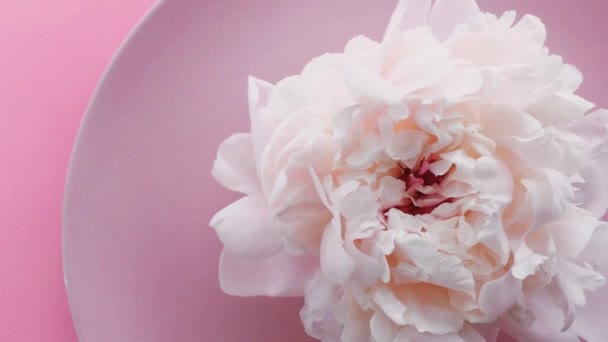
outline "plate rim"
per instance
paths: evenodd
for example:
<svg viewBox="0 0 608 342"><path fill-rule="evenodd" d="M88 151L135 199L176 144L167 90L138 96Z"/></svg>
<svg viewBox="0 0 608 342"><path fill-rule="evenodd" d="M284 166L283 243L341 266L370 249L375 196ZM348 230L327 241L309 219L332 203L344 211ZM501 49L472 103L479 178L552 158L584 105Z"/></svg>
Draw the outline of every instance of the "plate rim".
<svg viewBox="0 0 608 342"><path fill-rule="evenodd" d="M73 144L67 169L63 190L61 220L61 262L63 277L63 283L66 294L69 311L78 341L82 341L82 332L79 323L79 318L76 311L70 284L70 274L66 252L68 244L67 239L68 226L66 218L67 214L67 208L70 202L71 184L71 180L74 174L75 162L78 158L82 143L82 138L87 128L90 121L91 113L99 100L100 95L106 87L109 81L116 72L117 65L134 41L146 27L149 23L166 4L168 0L156 0L146 11L145 13L130 30L110 59L97 83L84 111Z"/></svg>

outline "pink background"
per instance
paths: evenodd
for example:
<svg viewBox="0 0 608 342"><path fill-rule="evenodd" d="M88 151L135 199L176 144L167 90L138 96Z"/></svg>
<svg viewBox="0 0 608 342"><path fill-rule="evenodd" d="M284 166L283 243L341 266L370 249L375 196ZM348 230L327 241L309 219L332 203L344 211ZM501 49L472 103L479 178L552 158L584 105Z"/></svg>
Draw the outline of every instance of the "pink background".
<svg viewBox="0 0 608 342"><path fill-rule="evenodd" d="M0 248L0 341L13 342L72 342L76 339L65 295L61 262L61 238L60 231L63 190L71 150L82 115L98 80L110 59L128 32L152 4L153 0L105 1L77 0L0 0Z"/></svg>
<svg viewBox="0 0 608 342"><path fill-rule="evenodd" d="M0 341L33 341L68 342L76 340L63 287L60 228L63 187L70 153L84 109L99 78L109 59L132 26L151 4L151 0L106 1L62 0L51 1L35 0L6 1L0 3L0 170L0 217L3 221L0 231ZM220 1L172 0L175 16L187 14L188 3L194 4L206 14L200 40L209 46L209 55L200 68L210 73L202 98L208 101L229 99L215 96L236 89L231 103L220 101L214 108L227 116L212 117L211 121L218 129L205 131L200 164L208 166L219 141L233 130L246 128L245 122L240 120L245 113L244 79L249 73L273 81L298 70L310 58L325 51L338 51L350 36L363 32L377 39L383 31L394 1L363 1L355 7L348 0L278 2L259 0L220 5ZM218 340L239 341L238 336L247 336L256 341L280 341L302 337L297 317L298 300L239 299L227 297L219 292L215 277L219 245L211 230L202 229L203 251L197 254L206 282L201 285L201 300L183 299L205 304L198 309L184 310L194 317L172 318L183 322L174 322L162 317L162 328L142 325L141 329L170 329L171 325L192 328L182 340ZM540 15L548 27L550 48L581 69L587 77L580 93L601 106L608 106L604 93L607 86L605 35L608 31L608 23L604 19L608 4L603 1L573 1L479 0L482 9L495 12L511 9ZM231 195L219 192L221 196L211 196L203 206L203 220L230 199ZM202 186L214 194L221 190L204 174ZM80 315L84 327L92 316ZM175 17L174 25L184 25L183 18ZM129 328L107 325L108 329L129 330ZM267 319L255 321L261 311ZM282 326L272 332L274 321ZM165 22L168 26L173 18L165 16ZM331 34L325 32L334 25Z"/></svg>

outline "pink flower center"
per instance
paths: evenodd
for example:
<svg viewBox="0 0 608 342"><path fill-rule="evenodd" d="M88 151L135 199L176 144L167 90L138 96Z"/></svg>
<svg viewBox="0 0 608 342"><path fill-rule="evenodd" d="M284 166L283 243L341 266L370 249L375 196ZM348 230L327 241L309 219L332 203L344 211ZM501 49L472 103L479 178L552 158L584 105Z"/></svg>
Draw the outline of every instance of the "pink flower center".
<svg viewBox="0 0 608 342"><path fill-rule="evenodd" d="M431 213L435 208L444 203L450 203L454 200L451 198L447 198L431 205L418 205L414 202L421 202L427 194L420 191L422 187L435 187L439 186L446 175L435 175L430 168L430 164L437 159L433 157L429 157L424 159L416 168L411 168L401 165L401 173L400 179L406 183L406 193L409 195L403 199L403 203L394 207L407 214L414 215L419 215Z"/></svg>

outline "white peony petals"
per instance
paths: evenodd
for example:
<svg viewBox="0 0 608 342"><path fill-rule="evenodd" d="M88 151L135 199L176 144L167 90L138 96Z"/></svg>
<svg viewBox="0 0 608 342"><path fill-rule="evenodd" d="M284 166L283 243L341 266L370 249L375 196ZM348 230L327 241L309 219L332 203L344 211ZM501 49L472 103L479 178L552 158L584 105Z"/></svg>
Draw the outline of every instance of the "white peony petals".
<svg viewBox="0 0 608 342"><path fill-rule="evenodd" d="M393 342L466 342L482 342L482 340L476 339L465 339L457 334L455 333L437 335L435 334L418 332L415 328L403 328L395 338ZM465 337L469 338L472 337L465 333Z"/></svg>
<svg viewBox="0 0 608 342"><path fill-rule="evenodd" d="M340 293L339 288L328 282L322 275L318 274L309 282L306 290L305 305L299 313L307 333L311 336L320 339L338 341L341 334L341 327L335 317L335 307L338 303L340 299Z"/></svg>
<svg viewBox="0 0 608 342"><path fill-rule="evenodd" d="M429 166L431 171L434 175L441 176L446 174L454 164L454 163L450 161L445 159L442 159L438 161L430 164Z"/></svg>
<svg viewBox="0 0 608 342"><path fill-rule="evenodd" d="M229 205L215 214L211 220L210 224L215 230L226 249L235 254L250 256L266 256L273 255L279 252L282 246L281 239L281 233L275 224L263 197L259 196L246 196Z"/></svg>
<svg viewBox="0 0 608 342"><path fill-rule="evenodd" d="M340 222L340 217L335 216L325 229L322 239L320 249L321 270L326 278L336 284L343 284L347 282L354 270L354 262L344 249L344 241L342 237L342 228Z"/></svg>
<svg viewBox="0 0 608 342"><path fill-rule="evenodd" d="M483 81L480 69L469 67L453 67L453 69L447 72L441 81L436 85L436 91L448 99L456 99L479 91L483 85Z"/></svg>
<svg viewBox="0 0 608 342"><path fill-rule="evenodd" d="M410 93L416 90L431 86L441 80L448 70L450 66L448 62L448 52L437 41L428 27L422 27L404 33L400 39L398 46L403 46L403 51L398 50L400 54L405 54L408 58L402 58L385 65L386 72L391 83L396 85L402 90L404 94ZM415 50L411 49L412 44L420 47Z"/></svg>
<svg viewBox="0 0 608 342"><path fill-rule="evenodd" d="M496 342L498 338L500 330L498 324L494 323L488 324L474 324L472 327L482 339L479 341L488 342ZM465 341L469 341L469 339L465 339ZM466 326L469 327L471 326Z"/></svg>
<svg viewBox="0 0 608 342"><path fill-rule="evenodd" d="M386 29L384 36L383 41L387 41L396 37L398 37L399 33L410 29L426 25L431 6L431 0L399 0Z"/></svg>
<svg viewBox="0 0 608 342"><path fill-rule="evenodd" d="M563 216L559 218L555 221L548 224L546 228L552 236L559 254L566 258L576 258L588 245L596 229L600 227L601 223L588 211L574 206L569 206Z"/></svg>
<svg viewBox="0 0 608 342"><path fill-rule="evenodd" d="M253 152L257 162L260 160L264 146L268 143L273 131L272 125L265 116L264 109L267 105L273 86L269 83L259 79L250 76L248 80L248 100L251 130L253 139Z"/></svg>
<svg viewBox="0 0 608 342"><path fill-rule="evenodd" d="M374 291L373 297L374 301L379 307L386 316L395 324L400 325L404 325L406 322L405 318L405 314L407 310L406 306L397 299L394 294L390 289L381 287Z"/></svg>
<svg viewBox="0 0 608 342"><path fill-rule="evenodd" d="M598 160L589 162L580 172L581 177L585 180L581 183L576 184L575 194L575 201L581 204L581 207L587 210L597 218L603 218L608 209L608 179L606 176L606 171L608 168L608 156L605 160Z"/></svg>
<svg viewBox="0 0 608 342"><path fill-rule="evenodd" d="M546 33L545 26L539 18L532 15L526 14L513 26L513 30L522 32L524 36L528 38L529 41L539 47L542 47L545 42L546 38Z"/></svg>
<svg viewBox="0 0 608 342"><path fill-rule="evenodd" d="M355 97L365 97L372 100L388 104L397 104L403 98L406 93L402 90L389 82L388 80L384 79L373 71L365 67L354 62L347 62L344 68L344 77L347 85Z"/></svg>
<svg viewBox="0 0 608 342"><path fill-rule="evenodd" d="M536 273L539 267L548 259L547 256L535 253L523 242L515 253L514 259L514 263L511 269L513 276L518 279L523 280L527 277Z"/></svg>
<svg viewBox="0 0 608 342"><path fill-rule="evenodd" d="M586 306L578 309L577 314L572 326L571 330L577 333L577 335L589 341L601 341L608 340L608 331L605 327L605 318L608 313L608 285L601 288L593 292L586 293ZM597 270L605 277L608 277L608 255L605 248L608 244L608 226L595 230L589 245L583 253L582 259L596 266Z"/></svg>
<svg viewBox="0 0 608 342"><path fill-rule="evenodd" d="M225 187L246 195L215 214L210 222L224 246L220 262L220 285L226 293L243 296L306 296L300 316L308 335L325 342L496 342L499 329L519 340L573 342L582 337L591 342L608 340L602 319L607 315L608 233L608 110L591 111L594 105L574 92L582 82L582 73L544 46L547 34L541 19L525 14L518 22L514 10L499 16L481 12L475 0L399 0L381 43L364 36L353 37L341 53L329 53L313 59L299 74L282 79L274 85L250 76L248 89L251 132L232 135L220 146L211 174Z"/></svg>
<svg viewBox="0 0 608 342"><path fill-rule="evenodd" d="M408 235L397 241L397 248L410 258L416 266L417 274L409 274L410 277L414 277L421 282L426 282L441 286L458 291L471 292L474 290L474 281L473 276L469 270L462 265L462 261L455 257L444 255L436 250L433 246L420 237L415 235Z"/></svg>
<svg viewBox="0 0 608 342"><path fill-rule="evenodd" d="M480 157L477 161L472 172L472 179L471 184L484 196L491 197L494 203L505 205L509 204L511 200L513 192L513 184L510 172L506 166L501 161L485 157Z"/></svg>
<svg viewBox="0 0 608 342"><path fill-rule="evenodd" d="M457 26L466 23L470 20L481 14L475 0L436 0L432 8L429 21L435 35L441 40L446 40L453 33Z"/></svg>
<svg viewBox="0 0 608 342"><path fill-rule="evenodd" d="M528 114L506 106L486 106L482 112L479 119L480 124L483 128L483 133L487 136L494 139L513 136L520 137L526 136L542 128L542 125L535 118Z"/></svg>
<svg viewBox="0 0 608 342"><path fill-rule="evenodd" d="M527 299L525 303L526 309L533 320L532 324L520 324L511 313L507 313L500 318L498 322L501 330L514 338L518 341L539 341L580 342L580 339L572 330L562 331L563 325L563 314L556 302L556 299L546 289L537 292L535 296Z"/></svg>
<svg viewBox="0 0 608 342"><path fill-rule="evenodd" d="M572 200L573 196L573 190L571 185L564 175L552 169L544 169L539 178L533 179L527 179L521 180L521 184L527 189L527 193L534 209L534 216L533 227L539 227L556 219L564 213L568 205L568 202Z"/></svg>
<svg viewBox="0 0 608 342"><path fill-rule="evenodd" d="M369 323L371 319L371 315L363 310L358 304L353 301L346 304L344 319L344 328L340 339L341 341L364 342L369 342L371 339L371 333Z"/></svg>
<svg viewBox="0 0 608 342"><path fill-rule="evenodd" d="M366 187L359 187L347 195L339 204L339 210L343 217L348 220L360 217L373 217L378 212L379 206L376 200L376 196L370 188Z"/></svg>
<svg viewBox="0 0 608 342"><path fill-rule="evenodd" d="M480 309L490 317L496 318L497 317L505 312L515 305L521 296L521 288L522 284L521 280L515 278L510 272L506 272L504 275L494 280L487 282L481 289L479 296L479 303Z"/></svg>
<svg viewBox="0 0 608 342"><path fill-rule="evenodd" d="M389 176L380 179L379 189L380 193L379 198L381 207L386 208L390 208L399 205L403 201L406 185L402 180Z"/></svg>
<svg viewBox="0 0 608 342"><path fill-rule="evenodd" d="M308 256L290 256L284 253L280 253L270 257L258 258L245 257L233 254L224 249L220 258L219 274L221 290L231 295L240 296L300 296L304 294L306 283L313 277L319 263L315 258Z"/></svg>
<svg viewBox="0 0 608 342"><path fill-rule="evenodd" d="M557 277L558 283L564 295L568 300L570 302L578 306L583 306L586 304L586 300L584 292L586 290L594 290L602 286L606 283L606 278L589 266L583 267L566 260L560 259L557 266L558 270L558 275Z"/></svg>
<svg viewBox="0 0 608 342"><path fill-rule="evenodd" d="M429 139L428 135L422 132L414 130L404 129L406 130L401 130L392 135L387 142L387 154L392 158L396 160L401 160L409 167L413 167L426 144Z"/></svg>
<svg viewBox="0 0 608 342"><path fill-rule="evenodd" d="M352 239L348 239L345 243L345 250L352 259L354 263L354 271L352 275L352 279L364 286L372 285L378 282L378 280L382 277L384 270L384 266L382 262L364 253L357 247Z"/></svg>
<svg viewBox="0 0 608 342"><path fill-rule="evenodd" d="M407 322L415 327L418 332L436 335L451 335L461 330L464 325L464 318L453 309L446 305L447 301L445 294L440 291L431 288L427 289L422 288L418 289L414 284L414 289L405 292L409 304L406 314ZM415 292L419 289L419 293Z"/></svg>
<svg viewBox="0 0 608 342"><path fill-rule="evenodd" d="M575 193L576 200L584 208L594 214L598 218L603 217L608 209L608 177L606 177L606 169L608 169L608 147L606 141L608 134L608 110L597 110L586 115L571 127L572 131L584 138L587 142L585 152L591 160L579 171L584 180L583 184L577 184L577 190Z"/></svg>
<svg viewBox="0 0 608 342"><path fill-rule="evenodd" d="M594 104L574 94L566 92L559 92L546 96L530 106L525 110L545 125L563 127L582 117L586 113L594 107Z"/></svg>
<svg viewBox="0 0 608 342"><path fill-rule="evenodd" d="M213 165L212 176L226 188L246 194L253 194L260 191L260 185L256 173L256 166L253 154L252 138L251 134L239 133L231 136L224 141L219 148L218 153Z"/></svg>
<svg viewBox="0 0 608 342"><path fill-rule="evenodd" d="M581 85L583 80L583 76L581 72L575 67L571 65L565 64L562 68L559 76L559 80L562 86L566 91L573 92L577 90Z"/></svg>
<svg viewBox="0 0 608 342"><path fill-rule="evenodd" d="M370 321L370 325L371 335L375 341L379 342L388 341L393 341L399 330L398 325L396 325L381 311L376 311L373 315Z"/></svg>

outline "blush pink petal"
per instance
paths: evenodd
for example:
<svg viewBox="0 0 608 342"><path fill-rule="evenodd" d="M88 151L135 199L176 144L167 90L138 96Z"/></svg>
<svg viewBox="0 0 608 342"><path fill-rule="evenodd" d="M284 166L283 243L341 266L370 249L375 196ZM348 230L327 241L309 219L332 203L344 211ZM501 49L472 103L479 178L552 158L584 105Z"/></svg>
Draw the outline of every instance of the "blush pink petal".
<svg viewBox="0 0 608 342"><path fill-rule="evenodd" d="M575 197L577 202L581 203L581 207L589 211L597 218L602 218L606 214L608 207L608 178L607 174L608 166L608 158L605 161L601 160L591 161L580 173L584 180L583 184L577 184L577 189L575 192Z"/></svg>
<svg viewBox="0 0 608 342"><path fill-rule="evenodd" d="M368 98L374 101L390 104L397 104L402 99L406 92L392 84L387 80L382 78L380 75L360 64L350 61L352 62L347 62L344 68L344 76L346 84L354 97L359 97Z"/></svg>
<svg viewBox="0 0 608 342"><path fill-rule="evenodd" d="M491 317L497 317L510 308L515 305L520 298L521 294L521 288L522 284L521 280L515 278L510 272L506 272L503 276L488 282L481 288L479 295L479 306L482 311Z"/></svg>
<svg viewBox="0 0 608 342"><path fill-rule="evenodd" d="M213 165L212 172L213 177L220 183L228 189L246 194L253 194L260 191L260 184L256 172L256 166L253 154L252 136L248 133L237 133L226 139L221 145Z"/></svg>
<svg viewBox="0 0 608 342"><path fill-rule="evenodd" d="M236 134L221 146L212 174L225 186L248 195L218 212L211 222L224 246L220 272L222 288L228 293L240 295L305 295L301 317L308 334L325 342L496 342L499 328L523 342L578 341L577 334L593 342L608 340L598 316L608 314L608 302L591 293L606 283L608 224L601 220L608 206L608 111L600 110L586 114L594 105L573 93L583 80L579 71L545 48L546 30L540 19L527 14L518 21L514 10L500 16L480 12L475 0L399 0L381 43L362 36L353 38L340 53L329 53L314 59L298 74L272 84L253 78L248 79L251 134Z"/></svg>
<svg viewBox="0 0 608 342"><path fill-rule="evenodd" d="M547 96L535 102L526 108L526 112L530 114L545 125L552 125L558 127L563 127L569 124L573 121L581 118L586 113L594 107L594 104L574 94L567 92L559 92Z"/></svg>
<svg viewBox="0 0 608 342"><path fill-rule="evenodd" d="M541 20L537 17L532 15L526 14L513 26L513 30L514 30L516 34L521 34L522 40L526 41L533 46L541 48L545 42L547 34L545 27Z"/></svg>
<svg viewBox="0 0 608 342"><path fill-rule="evenodd" d="M561 84L566 91L573 92L579 88L583 81L583 76L581 72L573 65L565 64L560 73L559 78Z"/></svg>
<svg viewBox="0 0 608 342"><path fill-rule="evenodd" d="M586 152L591 160L589 160L585 168L580 172L585 182L577 185L579 189L576 194L577 199L582 203L582 207L592 212L596 217L600 218L605 215L608 208L608 178L606 171L608 168L608 110L600 109L586 115L572 126L571 130L585 139L586 143Z"/></svg>
<svg viewBox="0 0 608 342"><path fill-rule="evenodd" d="M475 0L436 0L432 8L429 20L429 23L436 37L442 41L447 39L454 31L456 27L481 14L479 9Z"/></svg>
<svg viewBox="0 0 608 342"><path fill-rule="evenodd" d="M392 15L384 35L383 41L386 41L396 37L401 32L421 26L427 25L428 17L431 6L431 0L399 0L399 1Z"/></svg>
<svg viewBox="0 0 608 342"><path fill-rule="evenodd" d="M493 105L484 107L479 119L479 123L483 128L483 132L487 137L495 139L512 136L523 137L535 132L542 128L541 123L529 114L504 105Z"/></svg>
<svg viewBox="0 0 608 342"><path fill-rule="evenodd" d="M564 175L554 170L548 169L544 169L542 175L535 179L525 179L521 181L522 185L526 188L532 206L534 210L533 227L540 227L559 218L564 213L567 208L568 201L573 197L573 190L570 183L566 180Z"/></svg>
<svg viewBox="0 0 608 342"><path fill-rule="evenodd" d="M458 67L448 72L438 84L434 88L439 94L448 99L453 99L474 93L480 90L483 84L483 80L479 69L474 67Z"/></svg>
<svg viewBox="0 0 608 342"><path fill-rule="evenodd" d="M320 260L321 270L324 276L333 283L340 284L345 284L352 274L354 270L354 262L351 257L347 254L344 248L344 241L342 235L342 229L339 216L335 216L325 229L321 242L320 251Z"/></svg>
<svg viewBox="0 0 608 342"><path fill-rule="evenodd" d="M369 323L370 327L371 334L375 341L381 342L386 341L393 341L399 330L399 328L394 324L391 321L382 311L376 311L373 315Z"/></svg>
<svg viewBox="0 0 608 342"><path fill-rule="evenodd" d="M372 339L369 323L371 319L371 314L365 311L356 303L351 301L351 302L346 303L346 312L343 332L341 336L341 341L358 342L368 342Z"/></svg>
<svg viewBox="0 0 608 342"><path fill-rule="evenodd" d="M253 153L258 164L263 150L271 136L274 128L272 126L265 117L264 108L266 106L273 88L273 85L265 81L250 76L248 82L248 103L249 109L251 130L253 139Z"/></svg>
<svg viewBox="0 0 608 342"><path fill-rule="evenodd" d="M492 323L488 324L473 324L472 326L482 337L484 342L496 342L497 339L500 331L499 326L495 323Z"/></svg>
<svg viewBox="0 0 608 342"><path fill-rule="evenodd" d="M608 317L608 286L605 286L595 291L586 293L586 306L578 309L575 320L572 325L571 330L581 337L590 342L599 341L608 341L608 329L606 329L606 317ZM608 255L606 252L606 246L608 246L608 227L604 227L596 230L587 249L583 253L582 257L597 267L597 271L608 277Z"/></svg>
<svg viewBox="0 0 608 342"><path fill-rule="evenodd" d="M310 336L330 342L339 342L342 328L336 319L334 311L340 298L340 288L328 282L321 274L318 273L309 283L307 287L304 306L300 312L300 316L306 331Z"/></svg>
<svg viewBox="0 0 608 342"><path fill-rule="evenodd" d="M596 229L600 226L601 222L596 219L589 211L573 206L569 206L563 217L547 225L547 228L550 232L556 245L557 251L563 257L575 259L588 245Z"/></svg>
<svg viewBox="0 0 608 342"><path fill-rule="evenodd" d="M405 32L401 37L395 55L404 54L399 58L391 62L389 67L384 72L390 81L401 89L403 95L411 93L417 90L431 86L439 82L446 73L449 68L448 59L448 51L438 43L428 26ZM417 49L411 49L411 46L417 46Z"/></svg>
<svg viewBox="0 0 608 342"><path fill-rule="evenodd" d="M571 330L563 332L561 331L563 324L563 315L560 309L552 302L552 298L546 295L541 298L536 297L532 300L527 301L526 308L532 311L535 317L533 324L529 327L524 324L519 324L507 314L503 315L498 321L501 330L518 341L533 342L580 342L580 338Z"/></svg>
<svg viewBox="0 0 608 342"><path fill-rule="evenodd" d="M288 297L304 295L307 282L312 279L318 266L318 260L310 256L291 256L282 252L270 257L260 258L245 257L233 254L225 249L221 253L219 274L221 289L228 294L238 296L283 296Z"/></svg>
<svg viewBox="0 0 608 342"><path fill-rule="evenodd" d="M353 238L345 240L345 250L353 261L354 263L354 271L351 277L363 285L372 285L377 282L384 272L384 265L379 260L375 259L360 251L354 243Z"/></svg>
<svg viewBox="0 0 608 342"><path fill-rule="evenodd" d="M225 248L233 253L245 256L270 256L279 252L282 248L281 233L279 229L274 223L269 210L266 205L265 199L259 195L248 195L232 203L215 214L209 223L216 231Z"/></svg>

